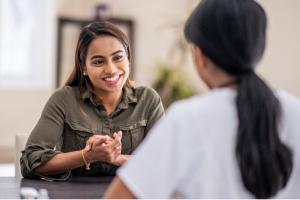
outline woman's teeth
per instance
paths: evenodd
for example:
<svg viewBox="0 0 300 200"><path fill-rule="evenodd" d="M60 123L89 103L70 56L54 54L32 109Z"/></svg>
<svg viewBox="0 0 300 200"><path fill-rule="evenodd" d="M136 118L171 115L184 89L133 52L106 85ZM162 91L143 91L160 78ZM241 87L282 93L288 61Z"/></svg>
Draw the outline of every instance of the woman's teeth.
<svg viewBox="0 0 300 200"><path fill-rule="evenodd" d="M104 78L104 80L109 81L114 81L118 79L119 77L119 75L117 75L113 77L108 77Z"/></svg>

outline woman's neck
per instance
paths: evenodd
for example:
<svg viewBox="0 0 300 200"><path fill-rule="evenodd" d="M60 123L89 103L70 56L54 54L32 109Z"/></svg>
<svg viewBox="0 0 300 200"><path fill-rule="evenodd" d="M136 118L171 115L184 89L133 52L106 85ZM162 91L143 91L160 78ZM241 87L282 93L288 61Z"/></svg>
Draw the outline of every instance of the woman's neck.
<svg viewBox="0 0 300 200"><path fill-rule="evenodd" d="M121 101L122 97L122 90L117 92L111 93L105 93L105 94L98 92L96 94L97 99L101 101L101 102L105 108L108 114L110 114L114 111L115 111L118 105Z"/></svg>
<svg viewBox="0 0 300 200"><path fill-rule="evenodd" d="M237 84L237 77L224 72L220 70L215 70L213 74L210 75L209 80L209 86L211 89L221 87L228 87L232 89L235 89Z"/></svg>

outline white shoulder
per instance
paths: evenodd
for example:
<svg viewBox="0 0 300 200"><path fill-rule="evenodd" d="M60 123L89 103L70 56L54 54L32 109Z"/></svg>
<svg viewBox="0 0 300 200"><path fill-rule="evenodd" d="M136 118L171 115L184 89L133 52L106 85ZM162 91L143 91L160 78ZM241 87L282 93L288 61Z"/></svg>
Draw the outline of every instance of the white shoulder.
<svg viewBox="0 0 300 200"><path fill-rule="evenodd" d="M217 89L204 94L198 95L191 97L187 99L178 101L172 104L167 113L172 111L172 113L179 113L185 117L191 118L195 118L195 117L199 118L212 119L217 119L214 117L222 117L222 113L227 114L231 112L235 107L235 101L236 93L228 89Z"/></svg>
<svg viewBox="0 0 300 200"><path fill-rule="evenodd" d="M283 90L279 90L275 93L281 104L283 111L289 113L291 112L292 113L300 115L300 99L298 97L294 96Z"/></svg>

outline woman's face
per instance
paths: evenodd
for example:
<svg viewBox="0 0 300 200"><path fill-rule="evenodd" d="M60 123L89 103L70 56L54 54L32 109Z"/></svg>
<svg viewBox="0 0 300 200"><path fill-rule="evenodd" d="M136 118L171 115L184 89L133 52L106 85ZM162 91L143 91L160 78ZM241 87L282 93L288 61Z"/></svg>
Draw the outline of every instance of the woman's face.
<svg viewBox="0 0 300 200"><path fill-rule="evenodd" d="M129 68L129 61L124 47L120 41L114 37L110 36L99 36L91 43L87 51L86 64L84 72L86 73L90 80L97 95L98 94L119 93L122 89L128 78L130 69Z"/></svg>

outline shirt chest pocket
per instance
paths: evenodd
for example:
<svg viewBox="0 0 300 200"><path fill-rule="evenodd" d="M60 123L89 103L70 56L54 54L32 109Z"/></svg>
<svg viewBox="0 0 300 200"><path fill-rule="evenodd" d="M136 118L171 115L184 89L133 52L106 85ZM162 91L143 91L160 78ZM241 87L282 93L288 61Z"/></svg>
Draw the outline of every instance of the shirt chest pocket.
<svg viewBox="0 0 300 200"><path fill-rule="evenodd" d="M131 154L142 141L144 139L145 135L145 129L147 124L147 120L141 120L143 121L139 121L132 124L127 124L119 125L117 130L115 131L121 130L123 134L122 135L122 154Z"/></svg>
<svg viewBox="0 0 300 200"><path fill-rule="evenodd" d="M74 122L68 122L67 124L69 130L66 130L65 133L65 139L64 137L65 143L69 144L67 145L70 149L71 148L75 150L79 150L84 148L86 144L86 141L93 135L95 131L93 131L85 127L78 123Z"/></svg>

